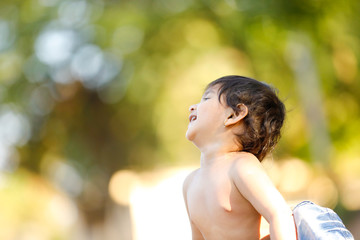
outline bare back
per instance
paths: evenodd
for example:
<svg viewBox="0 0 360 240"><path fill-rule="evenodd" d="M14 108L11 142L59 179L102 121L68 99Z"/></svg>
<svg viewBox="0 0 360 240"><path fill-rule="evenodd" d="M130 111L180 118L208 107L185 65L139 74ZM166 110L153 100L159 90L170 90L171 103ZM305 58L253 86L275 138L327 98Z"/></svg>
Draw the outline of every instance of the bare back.
<svg viewBox="0 0 360 240"><path fill-rule="evenodd" d="M247 199L242 196L232 179L232 169L233 161L229 159L213 166L199 169L190 174L184 184L184 196L193 230L198 232L198 236L193 239L217 240L221 239L226 240L258 240L260 236L260 214L254 208Z"/></svg>

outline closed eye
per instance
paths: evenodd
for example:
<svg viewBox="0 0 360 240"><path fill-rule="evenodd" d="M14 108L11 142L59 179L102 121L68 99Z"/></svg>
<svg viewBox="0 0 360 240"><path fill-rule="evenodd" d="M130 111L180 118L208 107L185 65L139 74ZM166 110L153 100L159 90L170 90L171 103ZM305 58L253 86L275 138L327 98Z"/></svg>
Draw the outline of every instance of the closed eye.
<svg viewBox="0 0 360 240"><path fill-rule="evenodd" d="M213 95L214 94L214 90L213 89L210 89L206 90L204 94L203 93L203 97L202 100L206 100L210 99Z"/></svg>

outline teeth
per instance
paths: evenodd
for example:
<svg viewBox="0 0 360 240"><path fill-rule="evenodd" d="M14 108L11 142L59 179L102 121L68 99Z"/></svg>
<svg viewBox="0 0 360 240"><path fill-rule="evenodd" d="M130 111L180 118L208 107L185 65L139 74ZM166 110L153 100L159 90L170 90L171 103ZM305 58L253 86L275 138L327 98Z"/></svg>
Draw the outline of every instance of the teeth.
<svg viewBox="0 0 360 240"><path fill-rule="evenodd" d="M196 116L192 116L190 119L190 122L196 120L197 117Z"/></svg>

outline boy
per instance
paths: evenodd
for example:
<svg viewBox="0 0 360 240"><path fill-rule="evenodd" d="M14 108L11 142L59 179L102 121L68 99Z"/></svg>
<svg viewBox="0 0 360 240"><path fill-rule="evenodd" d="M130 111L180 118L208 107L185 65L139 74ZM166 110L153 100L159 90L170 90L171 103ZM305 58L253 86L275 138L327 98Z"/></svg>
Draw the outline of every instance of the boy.
<svg viewBox="0 0 360 240"><path fill-rule="evenodd" d="M189 124L186 137L196 145L201 152L201 167L190 174L184 182L183 194L191 225L193 240L258 240L260 236L260 223L261 215L269 222L271 240L296 240L296 232L291 210L266 174L260 162L272 150L280 136L280 132L285 116L285 108L271 87L254 79L238 76L227 76L216 80L208 85L200 103L190 106Z"/></svg>

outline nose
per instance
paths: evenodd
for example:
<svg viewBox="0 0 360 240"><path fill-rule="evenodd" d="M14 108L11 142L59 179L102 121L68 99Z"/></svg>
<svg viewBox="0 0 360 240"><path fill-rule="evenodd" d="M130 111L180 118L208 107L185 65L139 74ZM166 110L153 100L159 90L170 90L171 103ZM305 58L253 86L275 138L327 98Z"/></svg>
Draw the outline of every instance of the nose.
<svg viewBox="0 0 360 240"><path fill-rule="evenodd" d="M196 110L196 104L193 105L192 104L189 108L190 113L191 112L195 110Z"/></svg>

